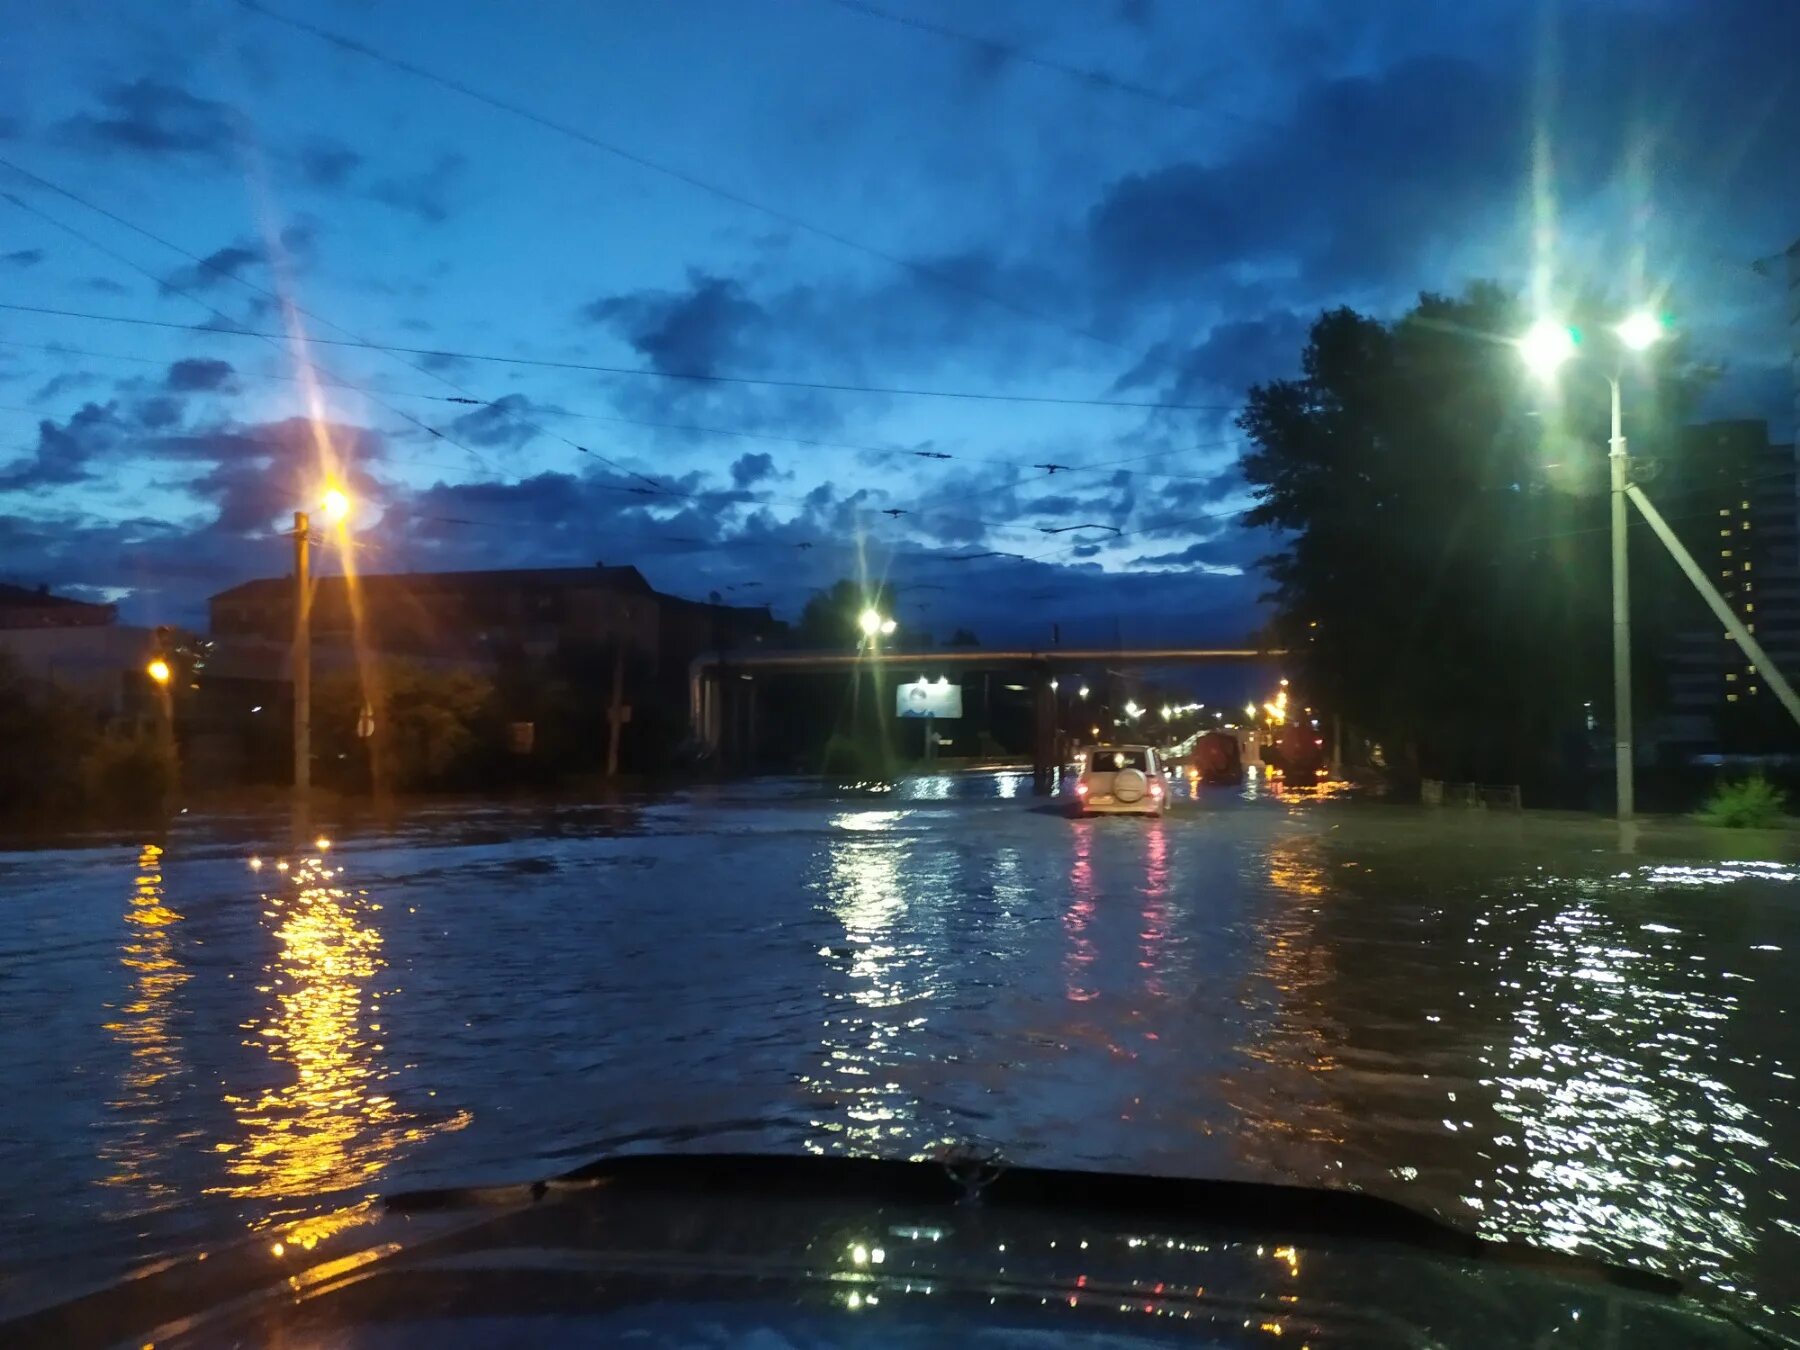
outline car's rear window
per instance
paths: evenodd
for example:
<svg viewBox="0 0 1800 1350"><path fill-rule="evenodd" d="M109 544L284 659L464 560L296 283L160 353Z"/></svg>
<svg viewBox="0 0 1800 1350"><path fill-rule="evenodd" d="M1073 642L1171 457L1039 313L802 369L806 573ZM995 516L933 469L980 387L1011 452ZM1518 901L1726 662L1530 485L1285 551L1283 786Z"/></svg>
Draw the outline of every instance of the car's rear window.
<svg viewBox="0 0 1800 1350"><path fill-rule="evenodd" d="M1090 752L1089 767L1096 771L1108 772L1129 769L1147 770L1149 766L1147 760L1147 752L1143 750L1097 749Z"/></svg>

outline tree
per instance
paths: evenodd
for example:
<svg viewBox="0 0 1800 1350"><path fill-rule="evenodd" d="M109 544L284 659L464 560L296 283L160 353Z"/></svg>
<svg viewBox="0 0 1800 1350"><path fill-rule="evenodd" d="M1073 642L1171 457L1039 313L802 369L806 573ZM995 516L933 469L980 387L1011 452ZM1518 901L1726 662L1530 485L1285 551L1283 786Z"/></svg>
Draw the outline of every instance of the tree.
<svg viewBox="0 0 1800 1350"><path fill-rule="evenodd" d="M1399 321L1387 324L1344 308L1323 314L1312 327L1299 378L1255 386L1238 422L1254 445L1241 467L1258 500L1246 522L1277 530L1278 548L1261 562L1273 583L1276 639L1295 653L1312 698L1427 776L1522 783L1549 774L1563 734L1588 700L1604 706L1610 683L1610 580L1606 504L1606 388L1597 370L1570 371L1557 402L1532 389L1507 338L1523 330L1525 318L1511 296L1484 284L1455 299L1427 294ZM1637 452L1669 439L1696 389L1676 350L1653 351L1652 398L1635 398L1633 437ZM1634 572L1661 550L1647 535L1634 539ZM1647 639L1655 607L1639 605Z"/></svg>
<svg viewBox="0 0 1800 1350"><path fill-rule="evenodd" d="M483 763L499 754L500 734L492 682L482 676L461 670L439 671L404 663L384 663L371 676L374 733L371 744L358 738L357 726L365 695L362 679L356 671L336 672L315 686L313 737L321 763L322 777L343 787L361 782L372 757L382 783L398 792L473 785Z"/></svg>
<svg viewBox="0 0 1800 1350"><path fill-rule="evenodd" d="M882 582L866 582L845 578L814 594L806 603L796 630L797 644L804 648L837 649L856 646L863 636L858 623L864 610L873 609L883 616L891 618L894 612L892 589Z"/></svg>

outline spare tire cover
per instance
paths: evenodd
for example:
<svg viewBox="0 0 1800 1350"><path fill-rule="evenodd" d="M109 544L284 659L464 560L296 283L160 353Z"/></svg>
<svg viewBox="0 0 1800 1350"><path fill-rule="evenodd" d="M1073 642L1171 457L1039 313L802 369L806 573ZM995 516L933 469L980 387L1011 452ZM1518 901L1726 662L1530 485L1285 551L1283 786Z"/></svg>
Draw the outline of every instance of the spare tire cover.
<svg viewBox="0 0 1800 1350"><path fill-rule="evenodd" d="M1147 790L1147 780L1144 772L1132 767L1117 772L1113 784L1113 795L1119 802L1130 803L1139 800Z"/></svg>

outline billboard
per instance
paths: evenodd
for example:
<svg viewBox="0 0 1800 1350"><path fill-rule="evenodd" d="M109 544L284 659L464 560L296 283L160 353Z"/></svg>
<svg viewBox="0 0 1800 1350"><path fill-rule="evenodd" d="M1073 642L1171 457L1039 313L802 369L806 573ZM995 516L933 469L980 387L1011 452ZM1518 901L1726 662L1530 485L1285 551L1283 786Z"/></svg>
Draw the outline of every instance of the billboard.
<svg viewBox="0 0 1800 1350"><path fill-rule="evenodd" d="M962 715L962 688L941 676L936 682L923 679L914 682L901 684L896 687L896 715L903 719L919 719L928 717L940 719L960 719Z"/></svg>

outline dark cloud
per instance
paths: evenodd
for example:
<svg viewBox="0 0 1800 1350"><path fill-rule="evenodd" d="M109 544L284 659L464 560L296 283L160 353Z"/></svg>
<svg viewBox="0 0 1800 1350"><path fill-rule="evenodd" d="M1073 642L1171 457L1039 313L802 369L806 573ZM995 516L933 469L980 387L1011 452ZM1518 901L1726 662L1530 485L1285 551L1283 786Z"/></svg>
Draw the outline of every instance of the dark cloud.
<svg viewBox="0 0 1800 1350"><path fill-rule="evenodd" d="M181 392L200 392L217 390L225 386L233 374L233 368L230 363L223 360L207 358L185 358L170 364L163 383L168 389Z"/></svg>
<svg viewBox="0 0 1800 1350"><path fill-rule="evenodd" d="M331 189L343 186L364 161L364 155L342 143L322 137L305 143L294 155L295 166L303 180L310 186L322 189Z"/></svg>
<svg viewBox="0 0 1800 1350"><path fill-rule="evenodd" d="M451 195L467 164L466 158L457 152L444 153L430 168L414 174L390 176L378 179L368 186L367 197L428 224L441 224L449 218L451 211Z"/></svg>
<svg viewBox="0 0 1800 1350"><path fill-rule="evenodd" d="M695 270L690 272L688 288L678 292L644 290L595 300L581 309L582 317L616 331L658 371L707 375L720 373L740 361L760 331L766 328L767 316L762 306L748 298L740 282Z"/></svg>
<svg viewBox="0 0 1800 1350"><path fill-rule="evenodd" d="M217 249L200 262L181 267L168 274L160 283L159 290L164 295L179 294L210 289L239 278L251 268L265 262L265 256L261 246L240 242Z"/></svg>
<svg viewBox="0 0 1800 1350"><path fill-rule="evenodd" d="M0 254L0 264L22 268L29 268L41 262L46 255L43 249L36 248L28 248Z"/></svg>
<svg viewBox="0 0 1800 1350"><path fill-rule="evenodd" d="M116 280L105 276L93 276L86 279L84 285L89 289L98 293L109 295L122 295L129 294L129 288Z"/></svg>
<svg viewBox="0 0 1800 1350"><path fill-rule="evenodd" d="M767 453L746 453L733 462L730 469L731 480L738 488L747 488L758 482L777 476L773 456Z"/></svg>
<svg viewBox="0 0 1800 1350"><path fill-rule="evenodd" d="M358 501L381 501L386 489L370 475L369 466L380 462L386 453L385 441L376 433L363 428L331 424L317 426L303 417L218 429L162 439L146 449L166 459L210 462L208 467L181 484L216 510L209 533L258 538L292 513L295 504L315 497L321 472L319 444L321 436L333 448L334 475Z"/></svg>
<svg viewBox="0 0 1800 1350"><path fill-rule="evenodd" d="M59 372L46 381L32 396L33 403L44 403L71 390L84 388L100 383L100 377L92 372L76 370Z"/></svg>
<svg viewBox="0 0 1800 1350"><path fill-rule="evenodd" d="M141 401L133 408L133 417L137 425L149 431L164 431L178 424L182 416L182 405L179 400L166 396L155 396Z"/></svg>
<svg viewBox="0 0 1800 1350"><path fill-rule="evenodd" d="M1297 375L1310 323L1291 310L1281 309L1253 318L1223 320L1213 325L1204 338L1191 346L1172 341L1158 344L1114 383L1116 393L1149 386L1173 402L1197 402L1205 399L1242 398L1253 384Z"/></svg>
<svg viewBox="0 0 1800 1350"><path fill-rule="evenodd" d="M128 152L154 157L187 157L220 161L227 160L237 139L237 113L227 105L195 95L179 86L146 76L129 83L114 85L101 91L96 111L77 115L61 123L59 130L67 141L100 152Z"/></svg>
<svg viewBox="0 0 1800 1350"><path fill-rule="evenodd" d="M522 394L510 394L454 419L451 426L456 439L485 448L518 449L538 434L538 428L532 419L535 409L531 400Z"/></svg>
<svg viewBox="0 0 1800 1350"><path fill-rule="evenodd" d="M1518 115L1524 91L1472 61L1447 57L1413 59L1372 77L1333 80L1308 90L1287 129L1216 161L1185 161L1121 179L1091 208L1087 227L1097 266L1110 282L1134 292L1195 282L1230 268L1295 266L1315 283L1334 285L1407 274L1426 245L1456 242L1494 209L1496 185L1527 181L1529 146Z"/></svg>
<svg viewBox="0 0 1800 1350"><path fill-rule="evenodd" d="M88 403L62 424L48 418L39 422L36 448L22 458L0 466L0 493L31 492L82 482L92 477L89 462L114 444L121 429L112 406Z"/></svg>

